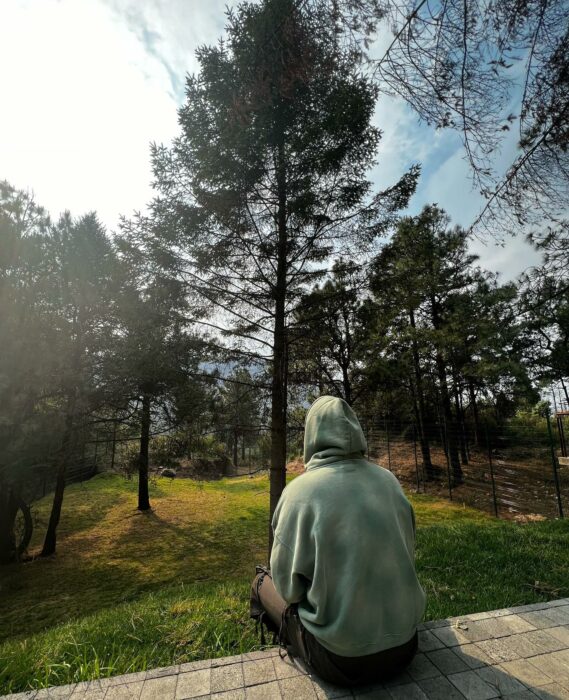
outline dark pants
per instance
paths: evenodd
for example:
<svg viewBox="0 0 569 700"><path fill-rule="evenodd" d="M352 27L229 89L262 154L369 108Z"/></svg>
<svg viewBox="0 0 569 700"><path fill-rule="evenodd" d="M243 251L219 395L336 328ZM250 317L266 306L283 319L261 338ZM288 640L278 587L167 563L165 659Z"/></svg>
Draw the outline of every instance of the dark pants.
<svg viewBox="0 0 569 700"><path fill-rule="evenodd" d="M357 657L347 657L339 656L326 649L302 624L295 605L288 606L278 593L268 572L260 572L254 579L251 592L251 603L252 617L254 611L262 611L269 617L268 628L281 634L281 639L292 656L302 659L309 669L322 679L331 683L344 686L372 683L387 679L403 671L413 658L417 650L417 632L406 644L369 655Z"/></svg>

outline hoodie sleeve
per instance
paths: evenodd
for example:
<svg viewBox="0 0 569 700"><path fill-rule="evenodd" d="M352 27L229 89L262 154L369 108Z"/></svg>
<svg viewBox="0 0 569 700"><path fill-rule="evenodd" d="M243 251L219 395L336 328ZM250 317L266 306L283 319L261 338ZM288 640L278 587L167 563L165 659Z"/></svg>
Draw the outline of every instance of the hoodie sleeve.
<svg viewBox="0 0 569 700"><path fill-rule="evenodd" d="M297 603L305 599L313 579L315 552L310 513L305 504L294 503L289 505L282 497L274 515L272 524L274 535L274 539L270 562L271 573L276 590L288 604Z"/></svg>

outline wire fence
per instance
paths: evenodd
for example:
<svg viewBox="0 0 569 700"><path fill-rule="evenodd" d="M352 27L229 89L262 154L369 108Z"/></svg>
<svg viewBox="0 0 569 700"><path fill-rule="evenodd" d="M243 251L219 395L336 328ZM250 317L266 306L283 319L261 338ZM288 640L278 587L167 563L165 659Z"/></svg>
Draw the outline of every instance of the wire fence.
<svg viewBox="0 0 569 700"><path fill-rule="evenodd" d="M394 473L406 489L466 504L488 512L500 518L516 519L563 518L569 511L569 461L566 457L569 414L566 420L558 421L558 415L537 420L535 426L520 424L515 421L499 424L463 425L447 425L444 419L424 424L406 423L388 418L360 417L368 445L367 457ZM299 426L289 426L288 438L290 460L287 469L301 473L303 467L300 456L302 449L303 428ZM226 476L240 476L259 471L258 462L255 466L250 461L237 465L227 465ZM263 469L270 468L267 461Z"/></svg>
<svg viewBox="0 0 569 700"><path fill-rule="evenodd" d="M514 422L482 425L448 424L443 419L419 425L389 418L379 419L375 416L359 416L368 444L368 458L393 472L407 489L467 504L489 512L500 518L564 517L569 510L569 464L566 441L569 431L569 412L559 420L559 412L553 417L540 419L534 427ZM264 428L249 433L247 448L240 449L238 463L233 461L229 447L226 455L212 454L193 459L183 458L174 470L176 477L202 478L206 479L257 474L269 468L267 449L268 430ZM119 450L128 442L119 438L116 429L111 427L82 442L68 469L66 483L72 483L89 479L98 472L111 470L127 472ZM30 482L29 503L53 491L55 483L55 466L39 465ZM290 471L302 471L303 426L290 424L288 432L289 466ZM160 463L155 461L151 466L151 473L158 476ZM135 476L131 463L129 475Z"/></svg>
<svg viewBox="0 0 569 700"><path fill-rule="evenodd" d="M447 427L444 422L423 425L421 430L415 425L403 426L387 420L380 422L363 422L368 440L368 457L393 472L406 487L420 493L425 493L467 504L492 513L497 517L526 519L532 517L563 518L569 508L569 467L562 458L562 436L556 423L548 417L542 426L533 429L507 425L499 428L484 426L475 432L464 427Z"/></svg>

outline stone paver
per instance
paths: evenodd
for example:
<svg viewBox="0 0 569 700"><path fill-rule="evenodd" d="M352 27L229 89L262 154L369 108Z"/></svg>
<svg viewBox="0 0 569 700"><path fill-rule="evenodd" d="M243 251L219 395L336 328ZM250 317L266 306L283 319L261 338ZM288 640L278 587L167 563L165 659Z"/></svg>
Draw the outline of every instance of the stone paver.
<svg viewBox="0 0 569 700"><path fill-rule="evenodd" d="M500 640L503 648L510 651L518 657L521 658L526 658L538 655L542 653L541 649L537 645L533 643L523 635L518 634Z"/></svg>
<svg viewBox="0 0 569 700"><path fill-rule="evenodd" d="M505 663L498 666L497 669L511 675L515 678L519 680L525 685L530 688L546 685L552 682L551 678L526 660L525 659Z"/></svg>
<svg viewBox="0 0 569 700"><path fill-rule="evenodd" d="M569 690L555 683L549 685L543 686L540 688L535 689L535 695L543 700L569 700Z"/></svg>
<svg viewBox="0 0 569 700"><path fill-rule="evenodd" d="M547 632L548 635L552 636L562 642L566 646L564 647L569 647L569 625L565 625L548 629Z"/></svg>
<svg viewBox="0 0 569 700"><path fill-rule="evenodd" d="M494 664L495 663L493 659L480 648L478 644L470 643L453 648L453 653L457 655L469 668L473 669Z"/></svg>
<svg viewBox="0 0 569 700"><path fill-rule="evenodd" d="M440 670L428 659L426 655L422 653L418 653L409 666L407 670L410 676L416 681L435 677L441 674Z"/></svg>
<svg viewBox="0 0 569 700"><path fill-rule="evenodd" d="M428 630L421 630L418 635L419 639L419 647L423 652L436 650L442 648L444 644L432 631Z"/></svg>
<svg viewBox="0 0 569 700"><path fill-rule="evenodd" d="M104 700L105 695L113 679L104 679L78 683L70 697L71 700Z"/></svg>
<svg viewBox="0 0 569 700"><path fill-rule="evenodd" d="M475 670L470 670L463 672L449 675L448 678L453 684L464 696L468 700L490 700L491 698L500 697L500 693L496 686L490 686Z"/></svg>
<svg viewBox="0 0 569 700"><path fill-rule="evenodd" d="M243 670L241 663L232 663L232 664L219 667L212 667L211 672L211 692L219 692L232 690L244 687Z"/></svg>
<svg viewBox="0 0 569 700"><path fill-rule="evenodd" d="M464 700L464 695L458 691L456 687L444 676L440 676L435 678L419 681L419 685L430 700Z"/></svg>
<svg viewBox="0 0 569 700"><path fill-rule="evenodd" d="M305 700L310 699L312 700L316 698L316 692L313 684L308 676L295 676L279 681L280 688L283 698L293 698L296 700Z"/></svg>
<svg viewBox="0 0 569 700"><path fill-rule="evenodd" d="M427 654L429 659L443 674L447 675L454 673L468 670L468 667L463 660L450 649L441 649Z"/></svg>
<svg viewBox="0 0 569 700"><path fill-rule="evenodd" d="M469 643L471 640L465 636L459 628L448 626L450 627L445 627L437 628L432 630L434 636L440 640L445 646L451 647Z"/></svg>
<svg viewBox="0 0 569 700"><path fill-rule="evenodd" d="M550 617L549 617L546 610L538 610L536 611L532 611L525 613L521 613L520 616L521 617L528 622L533 625L536 629L552 627L556 625L555 621Z"/></svg>
<svg viewBox="0 0 569 700"><path fill-rule="evenodd" d="M317 697L321 700L328 699L352 698L352 691L350 688L338 687L314 677L313 682Z"/></svg>
<svg viewBox="0 0 569 700"><path fill-rule="evenodd" d="M145 681L136 681L110 686L105 696L105 700L129 700L129 698L140 698ZM146 697L151 697L147 695Z"/></svg>
<svg viewBox="0 0 569 700"><path fill-rule="evenodd" d="M206 669L196 670L182 673L178 676L178 680L175 696L176 700L185 700L209 694L211 689L211 670L207 667Z"/></svg>
<svg viewBox="0 0 569 700"><path fill-rule="evenodd" d="M272 682L253 686L246 688L246 700L281 700L282 696L279 684L276 680Z"/></svg>
<svg viewBox="0 0 569 700"><path fill-rule="evenodd" d="M358 700L392 700L392 696L387 688L380 685L373 687L366 687L354 689L354 697Z"/></svg>
<svg viewBox="0 0 569 700"><path fill-rule="evenodd" d="M405 672L378 685L342 688L324 682L308 674L301 664L293 663L276 648L218 659L198 661L103 679L5 696L15 700L40 700L50 698L82 700L317 700L351 698L374 700L491 700L499 697L514 700L569 700L569 598L549 602L508 608L424 623L419 627L419 652Z"/></svg>
<svg viewBox="0 0 569 700"><path fill-rule="evenodd" d="M563 642L549 634L549 630L534 630L536 631L526 633L519 635L524 641L528 641L540 650L540 654L558 651L566 648Z"/></svg>
<svg viewBox="0 0 569 700"><path fill-rule="evenodd" d="M492 658L494 663L501 663L507 661L512 661L520 658L519 654L513 649L509 647L506 640L500 639L492 639L483 641L477 643L477 646L485 653Z"/></svg>
<svg viewBox="0 0 569 700"><path fill-rule="evenodd" d="M135 697L141 700L160 700L166 697L171 698L175 697L176 688L178 677L175 675L167 675L169 676L155 677L144 681L140 695L136 695ZM113 688L120 688L120 686L116 686ZM105 696L105 700L107 700L107 696Z"/></svg>
<svg viewBox="0 0 569 700"><path fill-rule="evenodd" d="M202 696L202 700L204 700L206 697L217 700L246 700L246 688L239 688L231 690L218 693L214 693L209 696Z"/></svg>
<svg viewBox="0 0 569 700"><path fill-rule="evenodd" d="M408 684L398 685L390 688L389 691L393 700L428 700L428 696L424 692L417 683L406 683Z"/></svg>
<svg viewBox="0 0 569 700"><path fill-rule="evenodd" d="M145 679L152 679L162 677L175 675L179 673L180 669L179 665L173 666L153 669L146 672Z"/></svg>
<svg viewBox="0 0 569 700"><path fill-rule="evenodd" d="M243 667L244 683L246 687L256 685L262 683L266 683L277 680L273 660L271 657L264 659L260 659L244 662Z"/></svg>
<svg viewBox="0 0 569 700"><path fill-rule="evenodd" d="M69 698L74 691L77 684L71 684L69 685L61 686L44 689L38 691L35 697L41 700L48 698Z"/></svg>
<svg viewBox="0 0 569 700"><path fill-rule="evenodd" d="M536 627L530 623L526 620L519 616L514 614L506 617L502 620L500 620L500 624L508 629L509 634L517 634L533 630Z"/></svg>
<svg viewBox="0 0 569 700"><path fill-rule="evenodd" d="M526 687L512 675L503 673L492 667L487 666L482 668L477 669L476 672L488 685L497 689L500 694L504 696L518 694L526 690Z"/></svg>
<svg viewBox="0 0 569 700"><path fill-rule="evenodd" d="M528 659L528 662L532 664L535 668L549 676L552 680L560 683L565 686L569 686L569 665L561 655L554 653L542 655Z"/></svg>
<svg viewBox="0 0 569 700"><path fill-rule="evenodd" d="M272 659L277 679L287 678L289 677L302 675L302 671L287 657L281 658L278 656Z"/></svg>

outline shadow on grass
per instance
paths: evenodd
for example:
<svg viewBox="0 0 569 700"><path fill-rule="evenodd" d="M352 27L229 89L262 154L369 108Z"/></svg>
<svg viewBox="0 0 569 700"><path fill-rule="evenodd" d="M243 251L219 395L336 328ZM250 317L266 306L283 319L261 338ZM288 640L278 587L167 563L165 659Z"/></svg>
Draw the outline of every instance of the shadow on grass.
<svg viewBox="0 0 569 700"><path fill-rule="evenodd" d="M167 586L203 581L222 582L228 578L252 577L255 565L266 548L266 530L267 506L254 499L254 490L230 492L185 484L154 494L154 509L145 514L135 510L134 494L124 493L124 484L118 483L119 497L100 488L88 506L79 504L89 512L80 512L80 527L64 528L60 535L57 556L5 568L0 571L3 601L0 617L0 639L22 637L49 629L67 621L98 612ZM67 501L68 512L77 512L73 508L76 492ZM99 501L107 496L112 502L101 508Z"/></svg>

